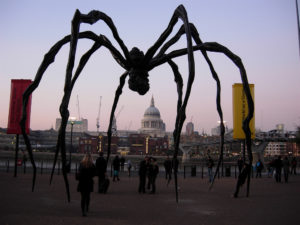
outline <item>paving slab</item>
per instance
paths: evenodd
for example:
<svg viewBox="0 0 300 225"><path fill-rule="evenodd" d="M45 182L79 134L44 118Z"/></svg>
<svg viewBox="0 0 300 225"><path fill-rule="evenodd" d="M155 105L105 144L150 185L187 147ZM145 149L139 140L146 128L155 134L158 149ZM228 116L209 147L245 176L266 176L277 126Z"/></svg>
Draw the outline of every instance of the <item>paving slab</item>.
<svg viewBox="0 0 300 225"><path fill-rule="evenodd" d="M121 173L121 180L117 182L111 182L107 195L92 192L90 210L87 217L82 217L80 207L80 194L76 190L77 183L74 174L69 174L71 197L71 202L67 202L67 198L62 175L55 175L53 182L49 185L50 174L37 174L35 192L31 192L32 175L19 173L17 178L14 178L12 173L0 172L0 191L1 195L0 206L0 224L7 225L64 225L68 224L77 225L87 224L124 225L261 225L300 225L300 176L290 176L290 183L276 183L274 179L265 177L260 179L252 178L251 183L250 197L246 198L246 187L242 187L239 199L231 198L236 184L236 179L232 177L221 178L216 181L212 191L208 190L209 185L207 180L200 177L187 177L179 176L179 203L175 202L175 190L173 181L168 185L162 174L157 180L157 194L138 194L138 176L127 177L125 173ZM95 178L95 189L97 183Z"/></svg>

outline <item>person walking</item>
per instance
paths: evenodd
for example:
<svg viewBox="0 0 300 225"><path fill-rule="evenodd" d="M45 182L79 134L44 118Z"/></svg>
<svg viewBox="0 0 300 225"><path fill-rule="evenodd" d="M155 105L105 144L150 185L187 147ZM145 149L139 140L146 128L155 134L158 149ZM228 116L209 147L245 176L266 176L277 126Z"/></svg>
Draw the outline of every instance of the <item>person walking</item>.
<svg viewBox="0 0 300 225"><path fill-rule="evenodd" d="M116 178L118 182L120 180L119 178L120 164L120 160L118 155L116 155L113 161L113 171L114 169L113 173L114 171L113 176L113 180L114 182Z"/></svg>
<svg viewBox="0 0 300 225"><path fill-rule="evenodd" d="M262 171L264 167L264 166L260 159L259 158L256 164L256 178L260 177L261 179L262 175Z"/></svg>
<svg viewBox="0 0 300 225"><path fill-rule="evenodd" d="M159 167L158 167L156 159L152 157L151 160L151 165L149 171L150 183L151 189L150 194L155 194L156 192L156 179L159 172Z"/></svg>
<svg viewBox="0 0 300 225"><path fill-rule="evenodd" d="M285 156L282 162L284 174L285 183L288 183L289 174L290 170L290 164L289 160L287 156Z"/></svg>
<svg viewBox="0 0 300 225"><path fill-rule="evenodd" d="M124 170L125 161L126 161L124 156L121 156L120 161L121 171L125 171Z"/></svg>
<svg viewBox="0 0 300 225"><path fill-rule="evenodd" d="M212 169L213 171L214 162L210 156L209 155L207 162L208 172L209 182L211 183L213 180L213 173Z"/></svg>
<svg viewBox="0 0 300 225"><path fill-rule="evenodd" d="M130 178L131 174L132 164L130 158L127 162L127 165L128 175Z"/></svg>
<svg viewBox="0 0 300 225"><path fill-rule="evenodd" d="M281 182L281 178L282 164L281 156L277 156L279 157L274 161L275 173L275 179L277 183L280 183Z"/></svg>
<svg viewBox="0 0 300 225"><path fill-rule="evenodd" d="M99 156L96 161L96 173L98 177L98 193L105 193L104 187L105 185L106 174L107 168L107 163L104 157L103 156L103 152L101 152L100 151Z"/></svg>
<svg viewBox="0 0 300 225"><path fill-rule="evenodd" d="M240 174L243 168L244 161L243 161L242 157L240 157L237 162L238 170L239 170L239 174Z"/></svg>
<svg viewBox="0 0 300 225"><path fill-rule="evenodd" d="M140 163L139 166L139 185L138 192L141 193L145 193L146 179L148 167L149 159L147 155Z"/></svg>
<svg viewBox="0 0 300 225"><path fill-rule="evenodd" d="M90 197L90 193L93 192L93 188L94 184L93 178L96 174L96 168L93 162L92 158L90 154L86 154L80 163L78 173L76 174L76 178L79 182L78 181L77 191L81 193L81 204L82 216L87 216L87 212L89 211Z"/></svg>
<svg viewBox="0 0 300 225"><path fill-rule="evenodd" d="M296 175L296 171L297 163L296 157L293 157L293 158L291 162L291 174L292 174Z"/></svg>
<svg viewBox="0 0 300 225"><path fill-rule="evenodd" d="M171 180L172 178L172 162L169 157L169 155L168 155L166 160L164 161L165 175L166 180L168 180L168 184Z"/></svg>

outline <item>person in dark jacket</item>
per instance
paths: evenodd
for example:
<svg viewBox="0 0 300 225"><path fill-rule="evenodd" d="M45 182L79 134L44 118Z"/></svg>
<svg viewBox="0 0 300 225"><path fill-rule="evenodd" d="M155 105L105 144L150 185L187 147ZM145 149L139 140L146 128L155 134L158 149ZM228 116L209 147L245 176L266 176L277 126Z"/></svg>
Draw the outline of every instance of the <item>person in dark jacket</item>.
<svg viewBox="0 0 300 225"><path fill-rule="evenodd" d="M243 168L244 161L243 161L242 157L240 157L237 162L238 170L239 170L239 174L240 174Z"/></svg>
<svg viewBox="0 0 300 225"><path fill-rule="evenodd" d="M212 183L213 181L213 169L214 163L213 159L209 156L207 162L208 172L209 182Z"/></svg>
<svg viewBox="0 0 300 225"><path fill-rule="evenodd" d="M164 162L165 174L165 176L168 181L168 184L171 180L172 176L172 162L169 157L168 155L167 158Z"/></svg>
<svg viewBox="0 0 300 225"><path fill-rule="evenodd" d="M145 193L146 180L148 167L149 161L149 159L147 155L144 159L144 160L141 161L139 165L139 185L138 192L141 193Z"/></svg>
<svg viewBox="0 0 300 225"><path fill-rule="evenodd" d="M282 162L284 174L285 183L288 183L289 174L290 170L290 164L289 160L287 156L285 156Z"/></svg>
<svg viewBox="0 0 300 225"><path fill-rule="evenodd" d="M107 163L104 157L103 156L103 152L101 152L100 151L99 156L96 161L96 171L98 178L98 193L104 193L103 186L106 178L107 164Z"/></svg>
<svg viewBox="0 0 300 225"><path fill-rule="evenodd" d="M81 204L82 216L87 216L86 212L87 213L89 209L90 198L90 194L93 190L94 183L93 178L96 174L96 168L93 162L92 158L90 154L86 154L80 164L78 174L77 172L76 177L79 182L77 187L77 191L81 193Z"/></svg>
<svg viewBox="0 0 300 225"><path fill-rule="evenodd" d="M113 176L113 180L114 182L116 178L119 182L120 178L119 180L120 163L120 159L118 155L116 155L113 161L113 168L114 172Z"/></svg>
<svg viewBox="0 0 300 225"><path fill-rule="evenodd" d="M280 183L281 181L281 176L282 168L283 164L282 163L281 156L277 156L279 157L274 161L275 173L276 171L275 176L275 178L276 182Z"/></svg>
<svg viewBox="0 0 300 225"><path fill-rule="evenodd" d="M291 162L291 174L292 174L296 175L296 171L297 163L296 157L293 157L293 158Z"/></svg>
<svg viewBox="0 0 300 225"><path fill-rule="evenodd" d="M256 178L260 177L261 179L262 175L262 171L264 168L264 166L261 160L259 158L256 164Z"/></svg>
<svg viewBox="0 0 300 225"><path fill-rule="evenodd" d="M156 190L156 179L159 172L159 168L157 164L157 162L155 158L151 158L150 166L149 167L149 171L150 185L151 189L150 193L153 194L155 194Z"/></svg>

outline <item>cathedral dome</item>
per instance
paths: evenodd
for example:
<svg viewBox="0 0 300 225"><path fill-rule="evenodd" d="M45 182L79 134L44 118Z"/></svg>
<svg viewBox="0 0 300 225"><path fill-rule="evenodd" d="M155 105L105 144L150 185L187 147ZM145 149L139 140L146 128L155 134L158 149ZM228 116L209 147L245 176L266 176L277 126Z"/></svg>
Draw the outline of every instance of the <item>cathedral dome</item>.
<svg viewBox="0 0 300 225"><path fill-rule="evenodd" d="M147 108L144 114L144 117L150 116L152 117L156 117L160 118L160 114L159 110L155 107L154 102L154 100L152 96L150 107Z"/></svg>
<svg viewBox="0 0 300 225"><path fill-rule="evenodd" d="M164 136L165 134L165 124L161 118L160 117L160 111L155 107L154 102L154 98L152 97L150 105L145 111L144 116L141 122L141 127L140 131L141 133L145 133L151 136Z"/></svg>

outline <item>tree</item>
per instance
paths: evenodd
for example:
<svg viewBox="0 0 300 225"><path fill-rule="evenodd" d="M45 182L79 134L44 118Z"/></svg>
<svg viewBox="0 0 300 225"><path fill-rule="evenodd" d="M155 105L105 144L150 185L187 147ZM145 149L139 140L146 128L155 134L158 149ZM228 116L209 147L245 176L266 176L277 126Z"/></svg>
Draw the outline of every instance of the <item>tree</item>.
<svg viewBox="0 0 300 225"><path fill-rule="evenodd" d="M300 145L300 126L297 127L296 136L296 143L299 147Z"/></svg>

